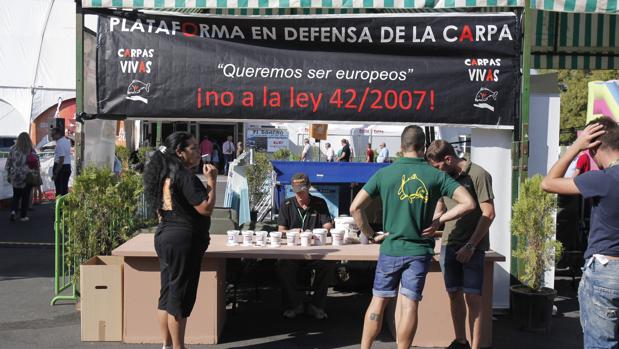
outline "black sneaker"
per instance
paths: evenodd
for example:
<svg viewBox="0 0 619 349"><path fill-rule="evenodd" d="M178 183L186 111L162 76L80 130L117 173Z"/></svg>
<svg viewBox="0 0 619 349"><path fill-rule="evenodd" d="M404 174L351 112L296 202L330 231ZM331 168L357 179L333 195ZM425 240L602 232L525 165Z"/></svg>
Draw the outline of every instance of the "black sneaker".
<svg viewBox="0 0 619 349"><path fill-rule="evenodd" d="M465 343L461 343L456 340L451 341L453 342L445 349L471 349L469 342L467 340Z"/></svg>

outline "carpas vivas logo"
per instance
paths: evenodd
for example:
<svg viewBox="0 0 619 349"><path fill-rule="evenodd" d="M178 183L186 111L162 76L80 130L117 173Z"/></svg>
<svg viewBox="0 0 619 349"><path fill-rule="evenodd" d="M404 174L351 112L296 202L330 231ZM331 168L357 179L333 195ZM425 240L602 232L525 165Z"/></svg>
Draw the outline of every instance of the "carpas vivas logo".
<svg viewBox="0 0 619 349"><path fill-rule="evenodd" d="M493 91L487 88L483 87L477 92L475 97L473 106L480 108L490 109L488 110L494 111L494 107L490 103L497 100L498 91Z"/></svg>
<svg viewBox="0 0 619 349"><path fill-rule="evenodd" d="M130 100L144 102L142 103L148 104L148 99L144 97L149 91L151 83L145 83L139 80L132 80L127 89L127 94L126 99Z"/></svg>

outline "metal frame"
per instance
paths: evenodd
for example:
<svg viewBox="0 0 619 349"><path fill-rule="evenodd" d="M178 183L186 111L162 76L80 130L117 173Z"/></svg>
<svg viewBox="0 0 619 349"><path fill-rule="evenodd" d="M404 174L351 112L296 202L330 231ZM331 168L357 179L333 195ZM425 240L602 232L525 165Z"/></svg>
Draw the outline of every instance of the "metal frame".
<svg viewBox="0 0 619 349"><path fill-rule="evenodd" d="M65 255L66 250L65 247L71 238L65 224L64 207L65 196L56 197L54 230L55 232L54 280L54 296L49 305L54 305L60 301L78 301L79 293L73 279L78 264L75 260L68 264ZM66 288L71 290L69 295L60 295Z"/></svg>

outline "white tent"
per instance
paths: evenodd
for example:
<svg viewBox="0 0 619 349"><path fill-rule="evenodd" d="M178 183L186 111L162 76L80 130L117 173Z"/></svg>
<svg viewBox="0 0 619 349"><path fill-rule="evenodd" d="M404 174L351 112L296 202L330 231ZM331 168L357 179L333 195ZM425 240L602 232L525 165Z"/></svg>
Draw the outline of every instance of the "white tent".
<svg viewBox="0 0 619 349"><path fill-rule="evenodd" d="M29 132L30 122L49 107L55 105L59 97L66 99L75 98L75 64L76 60L75 45L75 4L73 0L22 0L18 1L3 1L0 7L0 77L0 101L13 107L13 111L0 121L0 135L15 135L24 131Z"/></svg>

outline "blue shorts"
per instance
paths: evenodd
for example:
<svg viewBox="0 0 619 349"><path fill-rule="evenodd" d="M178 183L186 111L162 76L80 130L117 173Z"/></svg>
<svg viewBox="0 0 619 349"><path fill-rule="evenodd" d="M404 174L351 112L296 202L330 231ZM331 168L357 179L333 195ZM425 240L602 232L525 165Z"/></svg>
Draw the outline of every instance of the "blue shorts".
<svg viewBox="0 0 619 349"><path fill-rule="evenodd" d="M468 263L463 264L456 260L456 252L464 245L448 245L442 246L440 259L446 288L449 293L460 291L465 293L481 295L483 280L483 272L485 253L483 250L475 250Z"/></svg>
<svg viewBox="0 0 619 349"><path fill-rule="evenodd" d="M421 301L426 277L431 259L431 255L417 256L390 256L380 253L376 269L373 290L373 295L378 297L387 298L396 297L398 288L400 285L400 293L410 299L417 301Z"/></svg>

